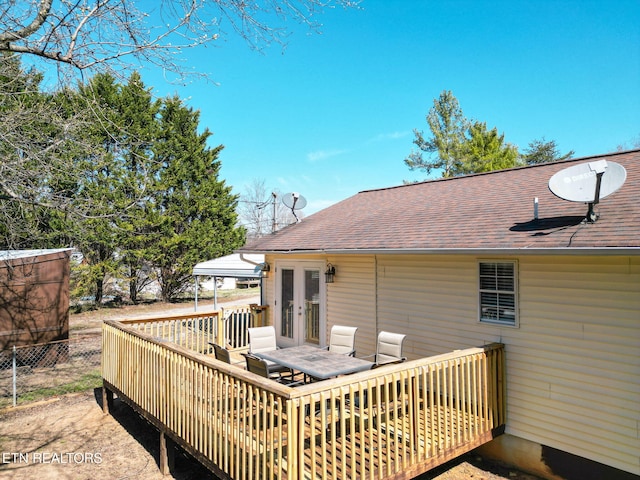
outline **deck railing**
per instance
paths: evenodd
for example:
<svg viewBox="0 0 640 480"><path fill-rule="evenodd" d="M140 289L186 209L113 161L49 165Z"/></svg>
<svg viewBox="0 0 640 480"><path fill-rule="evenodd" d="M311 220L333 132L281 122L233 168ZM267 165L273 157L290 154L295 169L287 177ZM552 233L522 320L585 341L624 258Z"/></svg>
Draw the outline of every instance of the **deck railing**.
<svg viewBox="0 0 640 480"><path fill-rule="evenodd" d="M161 431L179 444L220 477L238 479L290 479L411 478L478 446L502 432L505 422L504 347L499 343L406 362L292 388L264 378L146 333L139 325L107 320L103 328L103 375L105 387L132 405Z"/></svg>
<svg viewBox="0 0 640 480"><path fill-rule="evenodd" d="M214 342L231 350L240 350L248 348L248 339L247 328L265 325L267 306L252 305L236 306L206 313L195 312L191 314L187 314L151 319L125 320L121 322L133 329L153 337L158 340L174 343L187 349L202 353L207 353L212 350L210 344Z"/></svg>

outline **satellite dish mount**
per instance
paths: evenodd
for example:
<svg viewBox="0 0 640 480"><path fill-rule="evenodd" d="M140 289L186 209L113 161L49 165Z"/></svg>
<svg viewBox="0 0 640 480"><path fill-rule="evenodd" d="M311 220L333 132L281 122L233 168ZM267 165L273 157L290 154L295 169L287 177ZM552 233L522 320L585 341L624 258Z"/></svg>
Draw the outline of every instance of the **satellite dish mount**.
<svg viewBox="0 0 640 480"><path fill-rule="evenodd" d="M602 182L602 178L607 168L607 164L606 160L602 160L595 162L589 162L589 168L596 173L596 182L594 196L594 200L588 204L587 220L592 223L598 219L598 214L594 210L594 205L599 204L601 186Z"/></svg>

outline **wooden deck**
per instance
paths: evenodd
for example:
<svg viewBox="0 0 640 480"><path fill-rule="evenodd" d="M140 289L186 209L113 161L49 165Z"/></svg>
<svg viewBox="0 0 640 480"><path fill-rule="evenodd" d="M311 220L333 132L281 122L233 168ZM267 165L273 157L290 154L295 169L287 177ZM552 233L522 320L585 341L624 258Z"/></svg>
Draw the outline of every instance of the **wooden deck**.
<svg viewBox="0 0 640 480"><path fill-rule="evenodd" d="M105 322L103 333L103 375L106 392L113 392L132 406L160 430L163 442L167 437L180 445L219 477L238 479L270 478L275 479L412 478L492 439L504 430L504 350L502 345L493 345L412 361L293 388L254 375L244 370L141 332L123 322Z"/></svg>
<svg viewBox="0 0 640 480"><path fill-rule="evenodd" d="M390 423L383 423L362 429L358 428L359 418L355 416L355 430L348 417L341 427L323 432L316 428L314 437L305 438L304 449L304 478L359 478L362 473L367 478L410 478L456 457L494 438L496 431L484 436L474 435L468 423L463 430L457 427L463 416L462 412L436 407L420 414L417 423L427 435L412 437L411 421L407 415L393 419ZM428 452L432 453L432 462L423 462L420 467L410 468L418 457L425 457ZM467 440L462 443L452 437L462 434ZM287 472L288 466L284 457L281 467ZM340 435L340 428L346 428L346 435ZM428 428L434 424L439 425L434 429ZM323 442L323 434L327 441ZM317 473L313 477L310 472Z"/></svg>

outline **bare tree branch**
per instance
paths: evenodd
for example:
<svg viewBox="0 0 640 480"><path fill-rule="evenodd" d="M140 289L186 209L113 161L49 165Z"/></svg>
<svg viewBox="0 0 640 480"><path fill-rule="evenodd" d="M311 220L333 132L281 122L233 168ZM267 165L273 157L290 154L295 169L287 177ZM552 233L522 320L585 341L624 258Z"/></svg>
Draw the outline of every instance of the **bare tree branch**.
<svg viewBox="0 0 640 480"><path fill-rule="evenodd" d="M4 48L9 48L9 42L19 41L30 36L40 29L44 24L51 11L53 0L41 0L36 11L36 15L32 22L17 31L7 30L0 32L0 43ZM12 7L11 2L7 7L2 18L7 18L11 11ZM18 25L21 23L17 22L14 24Z"/></svg>
<svg viewBox="0 0 640 480"><path fill-rule="evenodd" d="M274 43L285 45L289 33L291 20L318 32L321 26L316 16L326 8L343 7L356 7L360 0L269 0L262 2L250 2L239 0L162 0L146 12L138 9L134 0L46 0L7 0L8 4L2 8L0 19L0 51L30 56L52 62L60 67L67 66L73 72L105 71L116 75L144 62L158 66L181 77L189 74L206 75L201 72L189 72L181 65L183 49L215 43L227 28L244 39L251 48L259 49Z"/></svg>

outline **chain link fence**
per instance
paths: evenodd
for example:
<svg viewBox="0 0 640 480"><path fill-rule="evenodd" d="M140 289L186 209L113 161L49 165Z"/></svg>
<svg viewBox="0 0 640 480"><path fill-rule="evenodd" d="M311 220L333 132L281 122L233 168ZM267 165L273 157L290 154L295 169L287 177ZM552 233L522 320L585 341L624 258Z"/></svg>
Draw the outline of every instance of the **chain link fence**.
<svg viewBox="0 0 640 480"><path fill-rule="evenodd" d="M73 337L69 339L44 344L14 347L10 349L0 351L0 408L36 401L63 394L91 389L102 386L101 369L101 336L90 336L86 337Z"/></svg>

